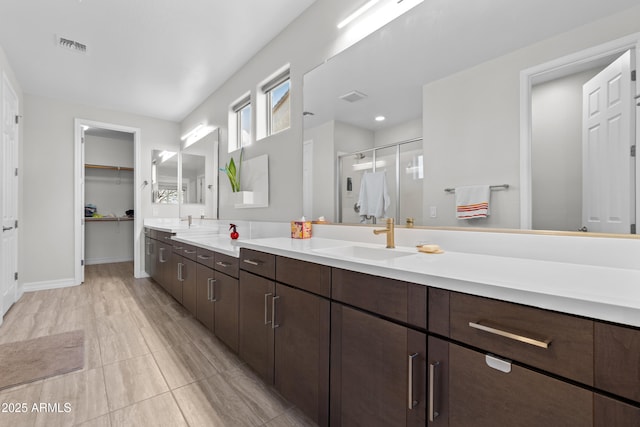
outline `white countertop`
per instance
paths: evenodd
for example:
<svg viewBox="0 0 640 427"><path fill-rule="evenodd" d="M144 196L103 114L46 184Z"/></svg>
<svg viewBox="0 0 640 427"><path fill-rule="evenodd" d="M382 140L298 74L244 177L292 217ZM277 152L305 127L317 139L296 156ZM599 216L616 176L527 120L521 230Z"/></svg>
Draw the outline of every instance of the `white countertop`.
<svg viewBox="0 0 640 427"><path fill-rule="evenodd" d="M179 231L174 239L232 256L239 256L239 248L243 247L297 259L379 276L548 309L613 322L640 327L640 269L605 265L596 265L509 256L489 255L448 250L441 254L420 254L415 247L400 246L395 249L385 249L382 243L372 243L317 237L309 239L292 239L288 237L273 237L232 240L225 234L211 234L183 233ZM349 252L355 246L368 250L375 256L354 257ZM386 251L393 253L394 257L387 257Z"/></svg>

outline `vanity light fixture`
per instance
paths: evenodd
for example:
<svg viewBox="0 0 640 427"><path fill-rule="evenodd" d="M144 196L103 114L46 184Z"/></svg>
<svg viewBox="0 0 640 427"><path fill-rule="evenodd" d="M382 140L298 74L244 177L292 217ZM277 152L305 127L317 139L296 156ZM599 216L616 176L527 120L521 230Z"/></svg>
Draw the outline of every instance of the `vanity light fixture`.
<svg viewBox="0 0 640 427"><path fill-rule="evenodd" d="M165 162L177 154L176 152L168 151L165 150L160 153L159 156L161 159L161 163L163 163Z"/></svg>
<svg viewBox="0 0 640 427"><path fill-rule="evenodd" d="M340 29L344 27L356 19L363 14L372 7L380 1L378 0L370 0L351 14L345 19L338 23L337 28Z"/></svg>

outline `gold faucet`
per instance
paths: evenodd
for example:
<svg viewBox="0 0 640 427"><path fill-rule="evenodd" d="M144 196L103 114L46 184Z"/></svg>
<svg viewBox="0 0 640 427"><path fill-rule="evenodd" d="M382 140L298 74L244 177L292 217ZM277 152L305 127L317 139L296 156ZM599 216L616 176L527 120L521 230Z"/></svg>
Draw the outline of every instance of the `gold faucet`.
<svg viewBox="0 0 640 427"><path fill-rule="evenodd" d="M409 228L413 228L414 224L414 218L410 217L406 218L406 227Z"/></svg>
<svg viewBox="0 0 640 427"><path fill-rule="evenodd" d="M394 218L386 218L386 229L376 229L372 231L376 235L386 232L387 242L386 248L395 248L394 227Z"/></svg>

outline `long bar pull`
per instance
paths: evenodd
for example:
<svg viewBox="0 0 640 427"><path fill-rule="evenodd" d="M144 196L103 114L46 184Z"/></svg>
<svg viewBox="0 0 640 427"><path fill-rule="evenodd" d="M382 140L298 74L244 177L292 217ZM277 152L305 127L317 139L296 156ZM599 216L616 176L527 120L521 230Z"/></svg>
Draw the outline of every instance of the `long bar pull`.
<svg viewBox="0 0 640 427"><path fill-rule="evenodd" d="M225 268L231 266L231 264L220 261L216 262L216 265L218 265Z"/></svg>
<svg viewBox="0 0 640 427"><path fill-rule="evenodd" d="M254 266L259 266L260 264L260 262L248 259L244 259L243 262Z"/></svg>
<svg viewBox="0 0 640 427"><path fill-rule="evenodd" d="M276 323L276 300L280 299L280 296L274 296L272 299L272 329L278 328L281 325L277 324Z"/></svg>
<svg viewBox="0 0 640 427"><path fill-rule="evenodd" d="M268 297L274 295L271 293L266 293L264 296L264 324L267 325L270 323L272 322L268 320Z"/></svg>
<svg viewBox="0 0 640 427"><path fill-rule="evenodd" d="M198 253L197 258L203 260L207 260L211 259L211 256L207 256L200 254L199 255Z"/></svg>
<svg viewBox="0 0 640 427"><path fill-rule="evenodd" d="M504 330L495 325L490 325L489 322L484 321L480 321L476 322L469 322L469 326L473 328L510 339L532 345L541 348L548 349L552 341L551 339L541 339L528 337L515 333ZM485 324L479 323L481 322Z"/></svg>
<svg viewBox="0 0 640 427"><path fill-rule="evenodd" d="M211 301L213 302L217 302L217 299L215 295L215 285L216 279L211 279Z"/></svg>
<svg viewBox="0 0 640 427"><path fill-rule="evenodd" d="M418 401L414 400L413 395L413 362L417 357L419 353L415 353L408 356L408 409L411 410L418 404Z"/></svg>
<svg viewBox="0 0 640 427"><path fill-rule="evenodd" d="M439 366L440 362L429 363L429 407L428 418L429 422L434 422L439 415L439 414L435 409L435 371L437 366Z"/></svg>
<svg viewBox="0 0 640 427"><path fill-rule="evenodd" d="M168 260L162 258L164 257L162 256L166 248L162 247L160 248L159 249L159 262L162 263L166 262Z"/></svg>
<svg viewBox="0 0 640 427"><path fill-rule="evenodd" d="M212 278L207 278L207 289L208 293L207 300L210 301L211 301L211 282Z"/></svg>

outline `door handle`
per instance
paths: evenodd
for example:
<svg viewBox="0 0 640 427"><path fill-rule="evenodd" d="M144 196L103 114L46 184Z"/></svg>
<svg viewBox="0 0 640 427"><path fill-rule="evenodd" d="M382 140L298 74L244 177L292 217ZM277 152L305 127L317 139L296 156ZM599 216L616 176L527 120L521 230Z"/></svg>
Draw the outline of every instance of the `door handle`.
<svg viewBox="0 0 640 427"><path fill-rule="evenodd" d="M413 393L413 379L414 375L413 368L414 360L418 357L419 353L415 353L408 356L408 409L411 410L418 404L418 401L414 400Z"/></svg>
<svg viewBox="0 0 640 427"><path fill-rule="evenodd" d="M429 398L428 421L433 423L439 415L435 408L435 379L436 367L440 365L440 362L437 361L429 364Z"/></svg>
<svg viewBox="0 0 640 427"><path fill-rule="evenodd" d="M7 227L3 226L3 232L12 230L14 228L12 227Z"/></svg>
<svg viewBox="0 0 640 427"><path fill-rule="evenodd" d="M272 322L268 320L268 297L272 295L272 293L266 293L264 296L264 324L267 325L270 323Z"/></svg>
<svg viewBox="0 0 640 427"><path fill-rule="evenodd" d="M272 329L275 329L279 327L281 325L277 324L276 323L276 300L280 299L280 296L274 296L272 299L272 320L271 325Z"/></svg>

